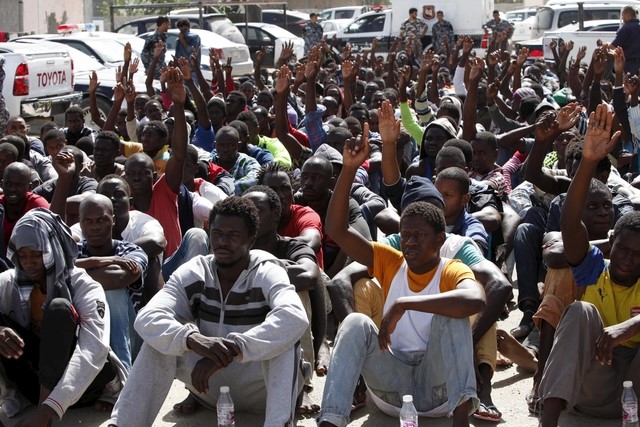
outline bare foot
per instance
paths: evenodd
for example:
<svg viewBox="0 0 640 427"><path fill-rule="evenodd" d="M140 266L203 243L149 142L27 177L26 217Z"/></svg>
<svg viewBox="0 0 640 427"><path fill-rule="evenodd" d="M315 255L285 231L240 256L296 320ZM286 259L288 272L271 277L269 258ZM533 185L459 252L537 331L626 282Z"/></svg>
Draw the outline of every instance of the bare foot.
<svg viewBox="0 0 640 427"><path fill-rule="evenodd" d="M321 377L327 374L331 356L330 349L328 343L325 338L322 344L318 350L316 357L316 366L315 370L317 376Z"/></svg>
<svg viewBox="0 0 640 427"><path fill-rule="evenodd" d="M496 357L496 366L499 367L509 367L513 365L513 362L508 358L498 351Z"/></svg>
<svg viewBox="0 0 640 427"><path fill-rule="evenodd" d="M498 350L519 366L528 372L535 373L537 366L537 358L535 354L520 343L511 335L503 330L500 329L496 330Z"/></svg>
<svg viewBox="0 0 640 427"><path fill-rule="evenodd" d="M307 387L305 387L298 400L296 412L298 414L314 414L320 412L320 405L314 403L308 393Z"/></svg>
<svg viewBox="0 0 640 427"><path fill-rule="evenodd" d="M186 414L190 414L201 408L202 408L202 404L197 400L194 395L190 393L182 402L178 403L173 406L173 410L178 413Z"/></svg>

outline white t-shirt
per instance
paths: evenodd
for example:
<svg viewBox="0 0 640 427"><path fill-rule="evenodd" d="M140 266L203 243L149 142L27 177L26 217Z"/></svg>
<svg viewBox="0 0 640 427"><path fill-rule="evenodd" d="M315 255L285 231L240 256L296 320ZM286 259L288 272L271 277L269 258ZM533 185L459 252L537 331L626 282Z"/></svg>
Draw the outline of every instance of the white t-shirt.
<svg viewBox="0 0 640 427"><path fill-rule="evenodd" d="M164 235L164 231L160 223L152 217L144 213L137 211L129 211L130 218L129 221L122 233L122 240L125 241L132 242L150 233L160 233ZM75 223L71 228L72 236L77 240L83 240L83 235L79 223Z"/></svg>

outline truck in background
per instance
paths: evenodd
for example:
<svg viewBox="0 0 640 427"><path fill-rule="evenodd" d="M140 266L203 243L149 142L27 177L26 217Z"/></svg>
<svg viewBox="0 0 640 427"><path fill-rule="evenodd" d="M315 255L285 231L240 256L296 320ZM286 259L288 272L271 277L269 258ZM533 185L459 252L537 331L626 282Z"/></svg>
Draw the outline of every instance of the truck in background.
<svg viewBox="0 0 640 427"><path fill-rule="evenodd" d="M436 12L442 10L446 20L452 24L455 36L468 35L473 38L476 51L481 48L482 40L485 33L483 26L491 19L494 8L494 0L474 0L471 8L468 0L435 0L423 3L407 0L392 0L391 8L378 10L362 14L349 25L338 32L336 37L342 47L347 43L351 44L354 50L369 48L373 39L378 38L378 48L376 52L385 56L391 46L395 37L399 36L401 24L409 17L409 9L413 7L418 8L418 16L430 26L427 35L431 36L431 28L437 21Z"/></svg>
<svg viewBox="0 0 640 427"><path fill-rule="evenodd" d="M37 119L47 119L52 120L56 115L63 114L70 105L80 103L82 95L74 90L73 62L66 47L62 46L57 47L43 46L12 42L0 43L0 58L5 60L3 66L5 77L2 92L7 110L11 116L20 115L28 122Z"/></svg>

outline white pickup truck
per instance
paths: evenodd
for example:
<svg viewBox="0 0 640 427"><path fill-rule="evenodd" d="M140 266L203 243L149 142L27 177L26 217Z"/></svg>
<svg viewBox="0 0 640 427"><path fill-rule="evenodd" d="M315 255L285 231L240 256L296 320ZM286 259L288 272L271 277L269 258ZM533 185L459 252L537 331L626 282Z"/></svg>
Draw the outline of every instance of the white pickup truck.
<svg viewBox="0 0 640 427"><path fill-rule="evenodd" d="M61 114L71 105L80 103L83 94L74 91L73 63L66 48L62 46L58 49L53 49L49 46L45 47L29 44L9 42L0 44L0 59L4 60L3 68L5 76L2 92L7 110L11 116L20 115L27 121L39 118L52 118L56 115Z"/></svg>
<svg viewBox="0 0 640 427"><path fill-rule="evenodd" d="M584 45L587 49L583 62L589 64L594 50L597 46L598 39L606 43L613 42L620 24L620 20L593 20L593 21L584 21L583 30L579 30L579 26L577 23L568 25L556 31L545 33L542 39L542 44L545 61L553 62L554 60L552 52L549 46L552 41L557 41L562 40L566 43L571 39L574 43L574 49L570 54L570 58L575 58L578 48Z"/></svg>

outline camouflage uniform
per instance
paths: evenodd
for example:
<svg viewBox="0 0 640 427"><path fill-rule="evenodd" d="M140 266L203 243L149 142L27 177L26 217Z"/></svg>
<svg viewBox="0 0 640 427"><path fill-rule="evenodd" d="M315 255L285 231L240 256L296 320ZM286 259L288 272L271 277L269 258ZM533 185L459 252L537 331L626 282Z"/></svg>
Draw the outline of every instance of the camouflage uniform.
<svg viewBox="0 0 640 427"><path fill-rule="evenodd" d="M148 75L150 71L149 68L153 60L153 55L155 46L158 41L162 41L164 44L164 48L162 53L158 60L155 70L152 71L155 79L159 79L162 68L166 67L165 56L167 49L166 45L167 37L166 33L161 33L156 30L147 40L141 53L141 60Z"/></svg>
<svg viewBox="0 0 640 427"><path fill-rule="evenodd" d="M318 22L314 23L309 21L305 26L303 30L303 38L305 43L304 50L306 56L311 49L311 48L317 44L322 40L323 35L323 31L322 27Z"/></svg>
<svg viewBox="0 0 640 427"><path fill-rule="evenodd" d="M409 19L406 20L401 24L400 31L405 40L410 36L414 36L414 46L413 44L414 55L421 54L422 50L421 37L428 27L428 24L419 18L412 21Z"/></svg>
<svg viewBox="0 0 640 427"><path fill-rule="evenodd" d="M446 20L441 21L443 22L438 21L433 25L432 30L432 44L435 52L438 53L445 50L444 42L447 38L450 46L452 49L455 44L454 35L454 31L451 23Z"/></svg>
<svg viewBox="0 0 640 427"><path fill-rule="evenodd" d="M506 40L499 46L501 50L506 50L507 48L508 41L511 37L513 33L514 29L512 25L508 21L500 19L497 23L495 19L491 19L491 20L487 22L486 27L492 30L493 36L494 38L498 32L505 32L507 35Z"/></svg>

